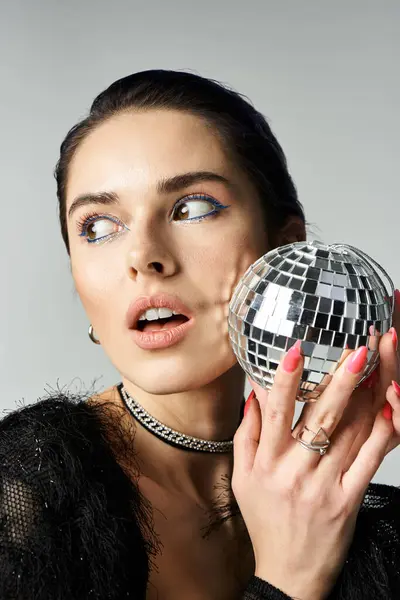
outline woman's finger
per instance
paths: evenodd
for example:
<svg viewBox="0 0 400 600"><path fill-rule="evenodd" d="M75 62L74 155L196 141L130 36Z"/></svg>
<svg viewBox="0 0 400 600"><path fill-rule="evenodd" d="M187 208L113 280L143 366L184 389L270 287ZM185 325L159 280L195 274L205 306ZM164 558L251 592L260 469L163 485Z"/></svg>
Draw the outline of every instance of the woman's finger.
<svg viewBox="0 0 400 600"><path fill-rule="evenodd" d="M379 381L376 386L376 393L374 407L375 412L378 412L383 406L386 400L386 392L392 381L398 377L398 368L397 349L398 341L397 332L393 326L387 333L383 335L380 341L379 346L380 363L379 368Z"/></svg>
<svg viewBox="0 0 400 600"><path fill-rule="evenodd" d="M329 451L324 460L319 462L318 469L323 476L325 470L327 478L331 476L333 471L341 476L343 471L347 471L353 463L359 451L366 439L370 436L374 423L376 414L372 409L373 397L374 393L372 389L363 389L359 387L354 391L341 419L331 438L331 444Z"/></svg>
<svg viewBox="0 0 400 600"><path fill-rule="evenodd" d="M392 409L392 419L394 431L386 449L386 454L387 454L400 445L400 386L397 381L393 381L389 387L386 394L386 400L390 405Z"/></svg>
<svg viewBox="0 0 400 600"><path fill-rule="evenodd" d="M347 472L343 474L341 483L344 492L349 501L350 505L357 503L364 494L369 484L382 462L385 456L387 447L393 434L393 427L392 420L385 418L382 410L377 413L371 434L361 447L359 453Z"/></svg>
<svg viewBox="0 0 400 600"><path fill-rule="evenodd" d="M348 406L354 390L361 376L365 366L368 349L363 346L350 354L335 373L332 380L317 401L307 413L307 421L302 419L297 423L293 433L294 437L306 426L315 433L322 427L329 439L339 425L345 410ZM353 440L343 439L331 445L324 459L324 467L328 463L334 465L338 460L343 462L349 450L348 446L352 444ZM301 469L306 471L320 462L320 454L311 451L307 452L297 443L296 452L301 463ZM305 432L300 436L303 441L310 443L314 437L312 433Z"/></svg>
<svg viewBox="0 0 400 600"><path fill-rule="evenodd" d="M280 362L276 371L273 385L265 402L260 402L262 421L262 427L259 446L256 458L264 464L275 460L290 447L292 440L291 432L295 409L295 404L304 362L301 352L301 343L299 339L289 350Z"/></svg>
<svg viewBox="0 0 400 600"><path fill-rule="evenodd" d="M396 289L394 295L394 300L395 304L393 318L393 322L392 324L397 334L398 339L400 339L400 290ZM400 364L400 343L397 348L397 353L398 361Z"/></svg>
<svg viewBox="0 0 400 600"><path fill-rule="evenodd" d="M254 463L254 459L258 448L261 430L261 412L259 402L253 389L249 397L246 402L245 409L245 413L241 423L234 436L234 444L233 449L235 469L236 475L242 480L252 469ZM260 387L259 394L261 397L267 396L268 392ZM234 488L234 483L232 480L232 485Z"/></svg>

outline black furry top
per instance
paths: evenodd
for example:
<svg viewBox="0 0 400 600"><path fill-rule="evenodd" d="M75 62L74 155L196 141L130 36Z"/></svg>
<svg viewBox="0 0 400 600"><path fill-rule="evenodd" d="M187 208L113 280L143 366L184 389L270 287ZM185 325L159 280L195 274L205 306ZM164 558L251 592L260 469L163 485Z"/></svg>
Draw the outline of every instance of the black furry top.
<svg viewBox="0 0 400 600"><path fill-rule="evenodd" d="M159 547L152 525L152 510L135 483L135 473L129 472L122 457L132 457L133 445L120 423L103 405L88 403L83 395L60 392L12 411L0 421L0 600L51 600L118 599L145 600L150 568ZM400 599L400 488L370 483L358 517L354 539L344 567L328 600L367 600ZM231 600L289 600L287 596L265 581L253 576L240 597Z"/></svg>

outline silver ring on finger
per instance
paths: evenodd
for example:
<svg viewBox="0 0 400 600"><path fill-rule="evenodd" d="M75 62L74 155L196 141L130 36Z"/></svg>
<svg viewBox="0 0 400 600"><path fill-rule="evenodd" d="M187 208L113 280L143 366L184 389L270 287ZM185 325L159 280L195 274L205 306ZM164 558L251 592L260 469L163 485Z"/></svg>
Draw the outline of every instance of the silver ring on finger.
<svg viewBox="0 0 400 600"><path fill-rule="evenodd" d="M321 426L316 433L310 429L305 425L303 429L296 435L296 439L301 445L303 447L314 452L318 452L321 456L325 454L327 450L330 445L330 441L327 434ZM306 442L306 441L302 439L302 434L306 431L314 434L314 436L310 442ZM316 439L321 437L325 438L322 440L318 440Z"/></svg>

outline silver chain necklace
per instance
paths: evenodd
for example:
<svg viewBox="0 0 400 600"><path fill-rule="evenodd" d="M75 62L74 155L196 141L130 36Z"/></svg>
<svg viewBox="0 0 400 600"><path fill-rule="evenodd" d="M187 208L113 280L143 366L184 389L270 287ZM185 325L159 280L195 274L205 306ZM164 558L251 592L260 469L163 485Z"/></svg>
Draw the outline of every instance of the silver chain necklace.
<svg viewBox="0 0 400 600"><path fill-rule="evenodd" d="M129 394L121 382L117 387L123 400L125 405L134 418L144 426L148 431L169 444L186 450L216 453L232 452L233 448L233 440L217 441L206 440L187 435L172 429L162 423L152 416L133 398Z"/></svg>

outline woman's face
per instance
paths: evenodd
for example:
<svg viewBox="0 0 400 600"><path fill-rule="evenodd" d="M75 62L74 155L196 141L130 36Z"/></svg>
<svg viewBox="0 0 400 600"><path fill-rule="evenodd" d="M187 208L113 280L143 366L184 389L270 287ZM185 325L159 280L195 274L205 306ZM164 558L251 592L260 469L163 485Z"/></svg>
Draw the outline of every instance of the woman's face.
<svg viewBox="0 0 400 600"><path fill-rule="evenodd" d="M116 368L126 379L149 393L168 394L201 387L210 383L237 363L229 341L227 321L229 303L234 289L247 267L269 249L260 203L250 182L227 155L213 129L196 116L171 110L148 110L117 115L99 126L81 143L70 166L67 190L67 214L77 196L112 194L117 201L107 205L92 204L78 206L68 218L72 273L76 287L90 322L106 353ZM137 346L125 321L128 307L136 297L164 292L177 295L194 313L194 325L179 343L164 349L145 350ZM202 176L178 180L177 176L201 172L213 173L218 177ZM86 229L78 230L89 212L92 216Z"/></svg>

